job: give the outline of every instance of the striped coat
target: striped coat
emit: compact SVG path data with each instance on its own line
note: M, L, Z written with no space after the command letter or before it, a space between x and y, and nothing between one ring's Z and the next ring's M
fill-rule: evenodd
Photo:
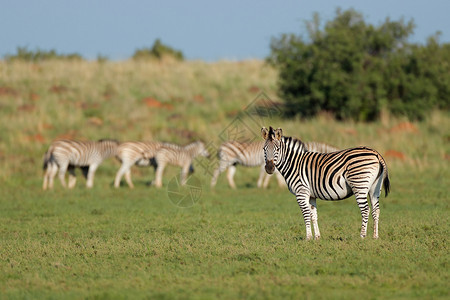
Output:
M192 143L185 146L181 146L173 144L165 144L159 149L154 157L157 167L156 172L155 187L162 187L162 179L163 173L165 168L168 164L178 166L182 168L181 173L181 185L185 184L187 180L187 176L190 171L193 172L192 164L194 157L200 156L209 157L209 154L205 147L203 142L198 141ZM144 157L146 158L150 157L148 153L144 153Z
M266 173L264 169L264 150L263 152L264 141L260 141L251 143L243 143L235 141L229 141L231 142L226 142L221 145L218 152L219 166L214 172L211 182L211 188L216 185L219 175L227 169L227 177L229 186L235 190L236 186L234 180L234 175L236 171L236 166L241 165L247 167L260 167L260 174L256 186L265 188L267 187L271 176ZM314 142L310 142L306 144L310 151L323 152L331 152L338 151L338 149L327 144ZM276 171L275 174L277 178L279 187L284 186L284 179L279 172Z
M116 158L121 162L121 166L117 173L115 178L114 185L117 189L120 185L120 182L123 175L125 175L126 182L130 188L134 188L131 178L131 170L130 170L133 165L142 166L148 166L153 165L156 169L156 165L154 159L155 156L160 147L164 145L164 143L158 142L145 142L132 141L126 142L120 144L117 150Z
M281 129L274 130L271 126L270 129L262 128L262 135L265 140L264 149L266 171L270 174L276 169L283 175L290 191L294 194L301 209L305 222L307 239L312 238L311 221L314 227L314 235L317 240L320 236L317 220L316 198L327 200L341 200L349 197L354 194L362 216L361 237L365 237L367 233L367 226L369 215L368 195L370 199L372 208L372 217L374 221L374 238L378 238L379 204L379 197L383 185L387 197L390 187L387 166L382 156L375 150L365 147L358 147L330 153L315 153L307 150L304 143L298 139L283 136Z
M69 171L69 178L68 187L72 188L76 185L75 167L81 167L87 179L86 187L91 188L93 185L95 171L104 160L110 157L115 156L119 142L112 140L86 141L65 140L57 140L52 143L44 156L44 168L45 172L44 176L43 189L53 188L53 181L57 172L63 187L66 187L65 176L66 171Z

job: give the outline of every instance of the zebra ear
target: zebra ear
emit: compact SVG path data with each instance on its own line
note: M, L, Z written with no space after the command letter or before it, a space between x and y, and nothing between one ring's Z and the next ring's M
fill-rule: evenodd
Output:
M282 135L283 136L282 130L283 129L279 128L275 130L275 139L280 140L281 140Z
M266 140L268 138L269 132L267 128L263 127L261 129L262 138Z

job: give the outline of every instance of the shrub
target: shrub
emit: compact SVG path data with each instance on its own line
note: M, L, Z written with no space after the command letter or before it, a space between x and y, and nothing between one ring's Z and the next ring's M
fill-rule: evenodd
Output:
M57 59L72 60L82 60L83 58L82 56L76 53L68 54L60 54L53 50L46 51L46 50L37 49L33 51L28 49L27 47L18 47L15 54L8 54L4 56L6 61L11 61L18 60L30 62L37 62L47 60Z
M449 109L448 93L450 88L450 44L440 45L437 36L431 37L426 45L416 45L407 43L408 36L413 33L414 25L413 21L391 21L387 18L384 23L378 26L367 24L360 13L353 10L343 11L338 9L334 20L327 22L322 29L319 17L316 13L313 20L307 23L308 39L292 34L285 34L271 40L271 54L267 61L279 68L279 79L278 84L279 94L285 101L286 115L291 116L298 115L311 118L321 111L331 112L337 119L352 119L364 121L377 120L383 107L397 115L406 115L412 119L422 119L435 107Z
M144 59L155 58L160 60L167 56L172 57L178 60L184 60L184 57L182 52L178 50L176 50L169 46L163 44L160 40L161 39L156 39L152 47L150 48L144 48L136 50L132 57L134 59Z

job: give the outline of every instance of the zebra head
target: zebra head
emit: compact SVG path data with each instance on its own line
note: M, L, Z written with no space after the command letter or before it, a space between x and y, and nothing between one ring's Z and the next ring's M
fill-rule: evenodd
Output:
M206 148L204 143L201 141L197 141L196 144L198 151L199 155L204 157L209 158L210 156L210 154Z
M265 141L263 149L264 149L265 163L265 169L268 174L273 174L275 170L275 165L278 161L280 147L282 135L282 130L283 129L279 128L275 130L271 127L267 128L263 127L261 130L262 136Z

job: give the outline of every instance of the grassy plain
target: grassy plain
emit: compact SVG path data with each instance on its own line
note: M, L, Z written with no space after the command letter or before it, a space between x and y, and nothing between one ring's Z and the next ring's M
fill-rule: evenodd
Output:
M395 298L449 298L449 194L450 116L438 111L423 123L412 123L384 114L378 123L336 122L325 115L309 120L285 120L276 115L256 120L247 118L242 112L253 100L268 97L276 102L276 71L258 61L209 63L199 62L148 62L144 63L126 62L47 62L36 64L0 62L0 207L0 298L85 298L89 299L132 298L201 298L310 298L314 299ZM256 189L257 169L238 168L236 176L238 191L229 190L223 174L214 192L209 187L211 166L204 168L205 160L196 161L196 176L201 182L202 194L198 203L189 208L179 208L169 200L166 188L159 190L146 184L155 177L152 169L136 168L132 170L136 188L131 190L124 186L116 191L111 185L119 164L113 160L106 161L97 171L94 189L87 190L81 177L74 191L63 190L57 181L53 191L42 192L42 156L51 141L59 137L92 139L111 138L122 140L156 139L184 143L194 139L202 139L212 147L219 145L224 133L229 134L234 125L258 133L260 125L282 127L287 135L294 135L306 140L324 141L341 148L362 145L373 147L383 154L388 164L392 186L390 197L381 199L380 240L359 239L360 215L354 198L335 203L319 201L318 208L322 240L306 242L302 216L294 198L287 190L275 187L275 179L267 192ZM170 167L164 177L165 186L180 170Z

